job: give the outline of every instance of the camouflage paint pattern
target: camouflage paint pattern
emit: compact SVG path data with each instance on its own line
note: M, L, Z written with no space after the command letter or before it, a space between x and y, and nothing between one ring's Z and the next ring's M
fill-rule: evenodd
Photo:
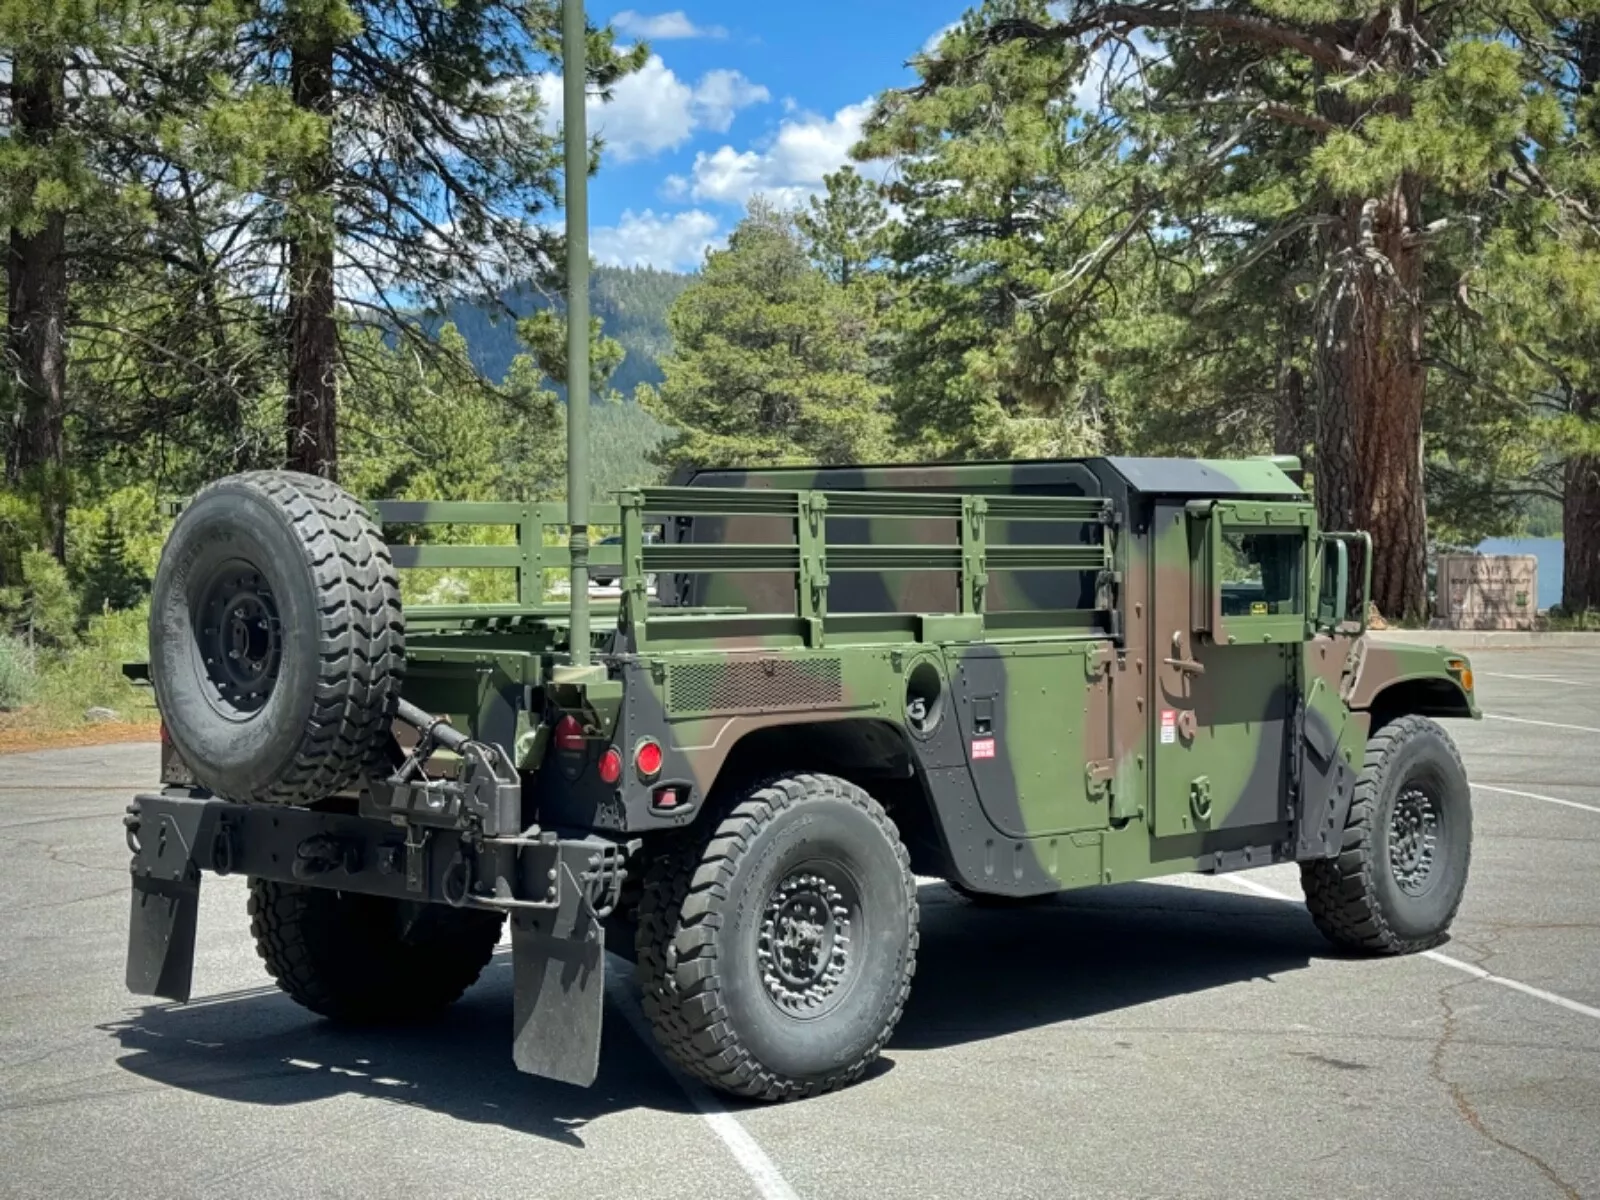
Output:
M1318 533L1312 504L1278 461L1091 459L1066 462L704 472L685 487L622 495L624 602L611 643L599 657L612 672L605 687L540 687L562 656L557 638L529 645L551 622L471 634L462 624L422 640L423 688L481 735L515 742L541 823L634 834L692 823L731 775L805 765L853 775L909 822L920 805L936 848L932 869L976 889L1023 894L1188 870L1219 871L1332 853L1374 713L1478 714L1461 680L1467 660L1444 649L1376 646L1346 622L1319 621ZM1273 600L1222 595L1223 540L1265 536L1295 547L1293 593ZM570 714L586 729L585 752L546 750L548 726ZM628 764L619 785L603 785L593 764L613 744ZM663 747L661 773L643 780L632 765L645 740ZM650 603L643 584L658 572L666 604ZM664 521L666 541L645 546L641 530Z

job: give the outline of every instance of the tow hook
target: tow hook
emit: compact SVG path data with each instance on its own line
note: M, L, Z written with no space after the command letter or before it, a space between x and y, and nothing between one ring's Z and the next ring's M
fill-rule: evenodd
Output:
M362 851L359 843L347 842L333 836L323 834L305 838L297 847L292 873L296 879L309 879L341 868L352 875L360 870Z

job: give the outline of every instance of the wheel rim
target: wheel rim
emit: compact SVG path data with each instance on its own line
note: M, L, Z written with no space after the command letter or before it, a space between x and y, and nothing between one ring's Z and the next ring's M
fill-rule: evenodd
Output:
M215 702L221 710L244 715L255 713L267 703L277 682L282 656L282 629L275 600L267 583L255 569L239 560L220 564L200 590L194 624L197 650Z
M1434 874L1437 846L1442 823L1442 809L1436 796L1421 786L1410 784L1397 797L1391 819L1389 835L1389 855L1392 874L1401 891L1411 895L1418 895L1426 890Z
M815 865L793 869L773 889L763 910L757 950L763 985L770 1000L789 1016L816 1017L832 1009L846 992L857 961L852 935L860 932L860 893L848 875L824 874Z

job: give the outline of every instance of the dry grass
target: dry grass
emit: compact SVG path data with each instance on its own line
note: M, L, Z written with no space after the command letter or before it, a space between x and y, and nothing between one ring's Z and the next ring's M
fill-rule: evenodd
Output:
M109 722L56 727L41 723L28 711L0 714L0 754L49 749L140 742L154 742L159 740L159 723L154 721Z

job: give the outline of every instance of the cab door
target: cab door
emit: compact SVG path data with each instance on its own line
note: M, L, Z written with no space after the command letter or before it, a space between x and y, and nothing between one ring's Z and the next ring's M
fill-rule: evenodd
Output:
M1288 819L1292 725L1301 651L1306 633L1308 539L1313 520L1310 507L1298 503L1210 502L1157 503L1152 531L1151 612L1151 818L1156 837L1275 826Z

